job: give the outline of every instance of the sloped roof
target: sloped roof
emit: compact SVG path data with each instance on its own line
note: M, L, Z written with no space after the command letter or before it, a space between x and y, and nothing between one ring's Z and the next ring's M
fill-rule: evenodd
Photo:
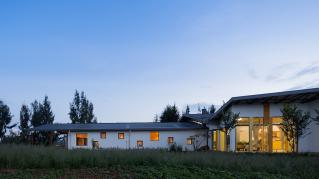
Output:
M160 131L181 130L205 129L205 127L201 125L195 123L183 122L158 123L154 122L143 122L139 123L101 123L79 124L48 124L35 127L30 130L35 131Z
M319 88L312 88L310 89L305 89L299 90L289 91L270 93L243 96L233 97L219 109L214 114L211 119L216 118L218 118L221 114L223 110L227 110L231 105L236 104L244 104L265 103L304 103L313 101L319 99Z
M183 114L182 118L187 118L191 121L199 122L202 123L206 123L212 118L213 114L204 114L198 113L200 114Z

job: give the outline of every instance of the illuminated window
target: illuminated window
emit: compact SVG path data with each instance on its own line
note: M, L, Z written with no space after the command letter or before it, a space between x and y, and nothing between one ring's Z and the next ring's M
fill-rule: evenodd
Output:
M238 122L239 125L245 124L249 124L249 118L244 117L246 118L243 117L241 118L239 118L237 122Z
M77 133L76 136L76 145L79 146L87 146L87 142L88 134L86 133Z
M188 145L192 145L193 143L193 139L191 138L187 138L187 143Z
M159 132L157 131L153 132L150 132L150 140L153 141L159 141Z
M168 144L170 144L174 143L174 137L168 137Z
M284 120L280 117L273 117L272 120L272 124L281 124L283 121Z
M125 135L124 137L124 133L118 133L118 139L124 139Z
M142 140L138 140L137 142L137 146L138 148L143 147L143 141Z
M106 132L100 132L100 137L101 139L105 139L106 137Z

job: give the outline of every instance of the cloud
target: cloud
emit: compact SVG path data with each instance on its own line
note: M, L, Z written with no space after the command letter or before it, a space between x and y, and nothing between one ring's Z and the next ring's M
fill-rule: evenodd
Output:
M293 78L297 78L305 75L317 73L319 72L319 63L317 62L318 63L314 63L307 66L302 69L296 73L293 77Z
M314 88L318 88L319 86L319 79L318 79L304 83L299 84L292 87L286 90L294 90L305 89Z
M247 71L249 76L253 79L257 79L255 80L259 79L259 76L254 69L248 69L248 71Z

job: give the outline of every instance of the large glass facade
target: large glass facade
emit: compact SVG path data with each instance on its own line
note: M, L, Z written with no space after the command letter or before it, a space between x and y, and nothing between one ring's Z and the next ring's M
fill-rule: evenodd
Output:
M236 127L236 151L241 151L264 152L268 152L270 147L270 151L275 152L286 152L290 151L290 148L286 138L281 128L282 118L278 117L274 117L268 122L264 121L264 119L260 117L255 117L253 118L239 118L238 123ZM270 137L268 134L271 130ZM271 145L271 149L270 146L268 146Z

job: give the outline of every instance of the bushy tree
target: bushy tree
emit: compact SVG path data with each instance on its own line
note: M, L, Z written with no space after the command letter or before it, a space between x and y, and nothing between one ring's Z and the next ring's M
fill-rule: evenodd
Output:
M9 107L5 104L2 102L4 101L0 101L0 141L1 139L1 142L4 137L7 130L7 129L11 129L16 126L16 124L9 126L11 125L9 125L12 119L12 117Z
M216 110L215 106L213 105L215 104L212 104L209 109L209 113L212 114L214 114Z
M72 123L92 123L97 122L97 120L94 115L93 111L94 109L93 105L86 97L83 91L81 92L81 96L77 90L76 90L73 101L70 105L70 109L69 116L70 118Z
M39 103L36 99L31 105L32 110L31 108L32 113L31 118L31 124L34 128L35 127L46 124L52 124L54 121L54 115L51 108L51 102L49 101L47 96L44 97L43 103ZM35 132L33 133L34 141L37 144L48 144L56 140L57 136L51 132Z
M302 110L298 109L296 105L286 104L285 104L283 108L281 110L283 119L282 126L281 128L285 135L286 135L287 139L289 142L290 146L294 152L298 152L298 146L299 138L302 136L307 134L307 130L309 125L311 122L310 117L311 117L309 112L303 112Z
M227 111L222 111L221 118L220 117L220 122L224 129L226 134L226 140L227 150L229 149L230 133L230 131L236 127L238 121L239 115L239 113L234 113L230 110L225 110Z
M19 127L20 131L20 137L22 142L27 142L29 134L29 133L28 129L30 128L29 124L30 122L30 118L31 116L30 111L28 107L28 106L23 104L20 111L20 123Z
M179 111L178 110L175 104L173 106L169 105L168 104L162 113L160 117L160 122L178 122L180 117Z

